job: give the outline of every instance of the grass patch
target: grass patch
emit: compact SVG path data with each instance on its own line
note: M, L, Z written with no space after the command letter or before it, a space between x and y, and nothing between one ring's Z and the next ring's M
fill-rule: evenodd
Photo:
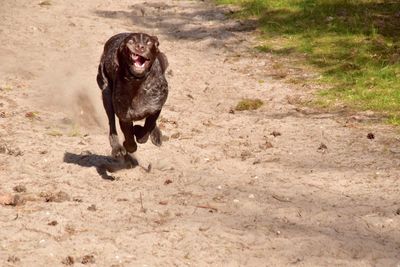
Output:
M60 137L63 136L62 132L60 130L56 129L52 129L46 133L50 136L56 137Z
M41 2L38 4L41 6L48 6L52 5L52 2L50 0L46 0Z
M263 102L259 99L249 99L245 98L247 99L242 99L242 100L238 102L235 108L235 110L239 111L250 110L255 110L259 108L263 105Z
M30 111L32 112L27 112L25 113L25 117L33 121L34 120L40 120L39 113L40 112L32 111L34 112Z
M243 8L232 16L240 18L258 18L261 34L260 43L255 49L259 51L280 55L301 55L305 57L307 63L317 68L322 75L321 81L329 85L330 89L319 92L314 104L322 104L328 107L341 103L358 110L370 110L384 113L390 118L387 122L397 125L400 119L400 1L364 0L215 0L220 4L237 4Z
M81 136L80 128L79 125L75 124L74 123L71 127L71 128L68 134L69 137L77 137Z
M13 87L10 85L7 84L0 86L0 91L7 91L8 92L13 90Z

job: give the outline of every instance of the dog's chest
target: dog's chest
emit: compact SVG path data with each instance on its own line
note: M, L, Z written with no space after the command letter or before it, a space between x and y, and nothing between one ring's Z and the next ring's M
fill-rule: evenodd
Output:
M160 110L165 102L168 94L168 86L165 79L162 75L161 77L149 77L141 84L130 83L119 86L117 83L114 97L114 110L120 120L125 121L134 121L141 120Z

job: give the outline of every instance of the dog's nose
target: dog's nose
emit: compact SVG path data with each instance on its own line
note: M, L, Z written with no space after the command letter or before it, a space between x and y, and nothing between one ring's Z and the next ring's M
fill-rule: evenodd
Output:
M144 51L145 46L143 45L145 44L137 44L136 48L141 51Z

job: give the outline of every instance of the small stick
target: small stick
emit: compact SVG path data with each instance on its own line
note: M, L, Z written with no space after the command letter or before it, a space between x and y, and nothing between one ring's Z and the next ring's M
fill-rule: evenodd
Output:
M284 202L290 202L292 201L287 198L283 198L276 195L272 195L273 198L279 201Z
M142 194L140 191L140 201L141 207L140 211L144 213L146 212L146 210L143 205Z
M196 205L195 207L197 208L210 209L217 212L218 210L218 209L207 204L208 205Z

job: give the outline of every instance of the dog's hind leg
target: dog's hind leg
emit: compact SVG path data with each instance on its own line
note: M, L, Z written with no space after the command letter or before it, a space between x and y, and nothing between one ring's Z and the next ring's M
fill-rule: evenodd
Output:
M140 143L146 143L150 135L152 143L157 146L161 146L162 143L161 138L161 132L157 126L156 121L160 114L161 110L151 115L146 118L144 126L136 125L134 127L134 133L136 137L137 142Z

